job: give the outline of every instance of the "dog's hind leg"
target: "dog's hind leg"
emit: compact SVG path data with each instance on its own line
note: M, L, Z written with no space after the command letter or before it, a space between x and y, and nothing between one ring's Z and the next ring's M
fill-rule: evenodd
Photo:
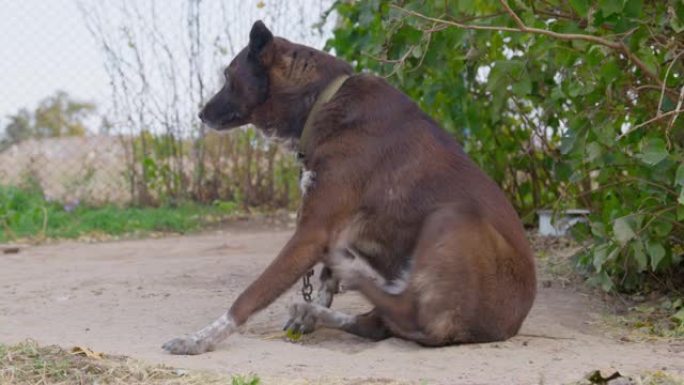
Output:
M309 320L313 319L315 323L321 326L329 328L342 330L355 335L373 340L381 340L391 336L391 332L385 325L378 313L374 310L364 314L356 315L349 315L317 304L305 303L296 303L290 309L290 320L284 328L296 332L301 331L302 325Z
M392 334L429 346L438 346L459 343L487 342L504 340L516 334L532 303L535 288L533 264L531 257L519 254L489 221L475 213L457 208L447 207L433 213L426 220L415 248L413 262L408 284L399 294L394 294L370 278L349 259L336 259L338 265L332 269L344 282L351 281L355 289L361 292L375 307Z
M328 266L324 266L321 271L319 278L320 278L320 285L316 302L318 304L325 307L330 307L332 303L334 295L339 292L339 279L333 275L332 270Z

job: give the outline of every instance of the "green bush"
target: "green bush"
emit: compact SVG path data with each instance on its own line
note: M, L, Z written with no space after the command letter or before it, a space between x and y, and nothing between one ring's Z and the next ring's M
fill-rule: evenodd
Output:
M378 1L338 2L333 6L340 18L328 48L363 68L386 76L462 142L469 155L502 186L526 222L532 223L535 209L581 207L591 209L590 225L577 231L577 236L594 242L577 261L592 274L592 280L607 290L643 291L652 282L666 282L682 277L684 244L684 117L678 118L684 97L684 3L678 0L651 2L636 0L507 1L497 0L431 2Z

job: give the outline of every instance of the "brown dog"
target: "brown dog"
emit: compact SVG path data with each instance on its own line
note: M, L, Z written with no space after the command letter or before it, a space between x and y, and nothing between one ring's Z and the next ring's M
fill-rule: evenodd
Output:
M372 339L396 336L430 346L503 340L516 334L532 305L536 292L534 261L519 218L501 190L466 156L461 147L412 101L381 78L364 74L353 75L350 65L323 52L275 37L259 20L253 26L248 47L242 50L225 70L226 85L206 104L199 117L215 129L228 129L250 123L272 136L287 140L302 154L302 200L296 232L268 268L239 296L227 313L195 334L167 342L162 348L174 354L197 354L208 351L254 314L274 301L319 261L324 264L318 302L293 305L287 329L311 331L315 325L337 328ZM351 316L328 309L341 278L347 288L359 290L375 307L370 313Z

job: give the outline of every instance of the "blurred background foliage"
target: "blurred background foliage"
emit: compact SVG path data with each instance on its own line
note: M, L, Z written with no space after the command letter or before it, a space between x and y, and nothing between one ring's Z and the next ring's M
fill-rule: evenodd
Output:
M66 136L84 136L87 130L83 120L96 111L96 106L92 103L73 100L64 92L58 91L53 95L41 100L36 108L32 111L26 108L22 108L16 113L8 116L9 123L5 127L5 134L0 141L0 151L12 145L31 138L50 138Z
M639 0L520 0L386 1L372 0L355 2L339 1L332 7L340 19L326 48L353 63L358 70L380 74L411 97L461 142L470 156L503 187L527 225L533 222L536 209L588 208L591 212L588 225L576 227L574 234L589 245L576 263L591 276L591 281L607 290L617 289L629 292L658 288L681 289L684 278L684 150L684 118L680 117L684 95L684 2L680 0L657 1Z

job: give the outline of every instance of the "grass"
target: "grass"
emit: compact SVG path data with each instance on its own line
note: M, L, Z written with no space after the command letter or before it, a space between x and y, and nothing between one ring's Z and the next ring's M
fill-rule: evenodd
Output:
M667 297L663 297L659 299L647 301L629 306L623 314L609 314L605 316L605 321L608 326L617 331L616 333L622 334L621 339L633 341L662 340L684 340L684 308L681 297L674 300Z
M186 233L197 230L209 224L215 223L235 214L237 205L227 202L219 202L213 205L202 205L195 203L184 203L174 207L142 208L108 205L100 207L89 207L85 205L66 206L60 203L47 201L38 189L22 189L15 187L0 186L0 243L23 239L40 240L48 238L77 238L83 236L118 236L126 234L144 234L154 232Z
M93 358L73 354L56 346L41 347L31 340L12 346L0 344L0 384L25 385L33 384L52 385L102 384L151 385L198 385L203 384L212 385L217 384L230 385L259 385L261 382L258 376L237 376L229 377L210 372L183 370L160 365L151 366L129 358L108 356L101 358Z
M614 293L606 293L597 288L591 288L583 284L583 280L576 268L575 255L582 247L569 238L542 237L534 233L528 233L537 261L538 279L544 287L555 285L563 287L568 286L580 287L584 291L595 297L604 297L606 304L613 303L603 316L603 321L616 338L633 341L660 340L679 340L684 338L684 298L681 293L674 291L667 296L652 300L637 299L641 296L632 296Z
M15 345L0 345L0 384L25 385L90 385L94 384L139 385L261 385L262 381L257 375L235 375L231 377L212 372L179 369L161 365L152 366L127 357L90 354L96 358L73 353L56 346L40 346L31 340ZM649 385L684 385L684 380L662 371L648 371L635 375L629 376L632 384ZM571 385L589 385L606 384L605 379L609 374L594 371L584 379ZM343 383L364 384L393 384L397 382L371 379L367 381L352 381ZM287 384L312 384L307 381L294 381L284 380L270 383ZM336 381L319 383L342 384ZM420 385L429 383L423 381Z

